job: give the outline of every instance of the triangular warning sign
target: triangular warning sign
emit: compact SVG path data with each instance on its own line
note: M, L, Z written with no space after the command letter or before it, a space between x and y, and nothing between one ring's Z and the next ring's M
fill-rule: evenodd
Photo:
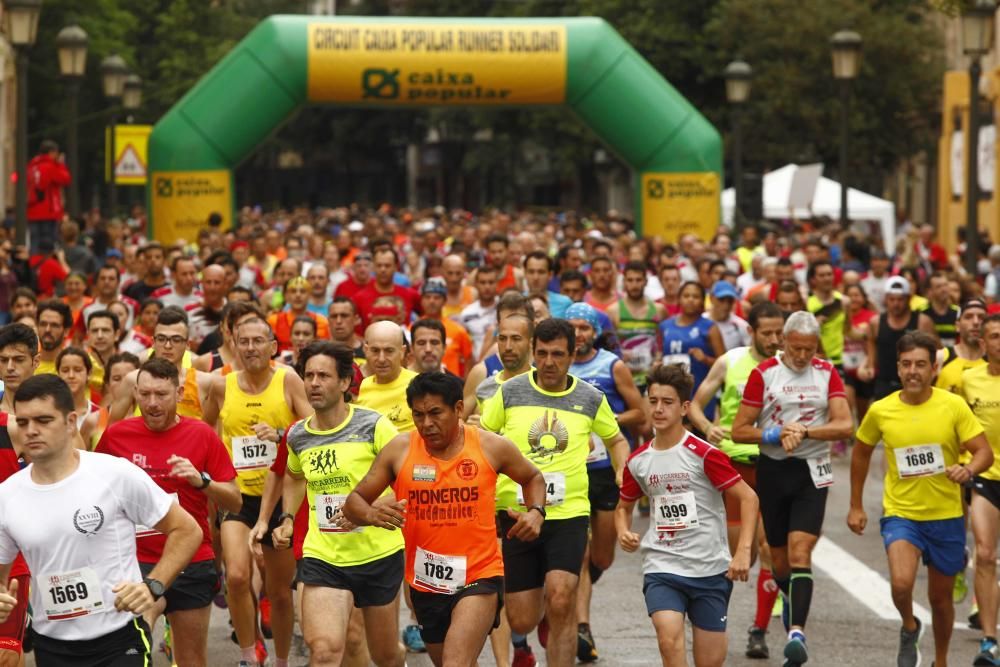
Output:
M115 173L117 178L142 178L146 177L146 168L132 144L127 144L115 165Z

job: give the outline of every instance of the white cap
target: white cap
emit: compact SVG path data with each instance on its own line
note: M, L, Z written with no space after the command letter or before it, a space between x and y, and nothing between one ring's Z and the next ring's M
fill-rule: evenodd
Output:
M911 294L910 285L906 278L899 276L892 276L886 283L885 293L888 294L902 295L907 296Z

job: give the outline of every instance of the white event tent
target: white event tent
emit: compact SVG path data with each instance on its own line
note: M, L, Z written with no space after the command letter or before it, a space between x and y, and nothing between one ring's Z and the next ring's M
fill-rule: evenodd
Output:
M789 203L793 178L799 167L793 163L763 175L763 201L764 217L770 219L808 219L818 216L826 216L837 220L840 214L840 184L833 180L820 176L816 184L811 206L789 210ZM890 256L895 253L895 231L896 227L895 208L893 202L879 198L856 189L848 188L848 218L853 221L878 221L883 239L885 250ZM721 196L723 223L731 227L735 205L735 193L733 188L727 188Z

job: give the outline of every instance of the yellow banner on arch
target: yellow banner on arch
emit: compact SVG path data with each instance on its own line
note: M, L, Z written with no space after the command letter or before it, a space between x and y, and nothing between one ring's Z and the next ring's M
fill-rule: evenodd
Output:
M460 24L395 23L370 25L322 22L310 24L308 32L308 97L313 102L366 103L398 105L463 105L556 104L565 102L567 51L565 26L506 23L490 26Z

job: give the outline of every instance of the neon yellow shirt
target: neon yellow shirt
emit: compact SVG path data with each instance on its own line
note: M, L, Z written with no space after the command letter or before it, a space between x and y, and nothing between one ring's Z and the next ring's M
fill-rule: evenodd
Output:
M55 360L50 361L40 360L39 364L32 375L51 374L58 375L55 363Z
M406 368L402 368L399 376L391 382L386 384L378 384L374 375L364 379L360 386L358 399L356 404L376 411L387 417L400 432L409 432L415 429L411 411L406 400L406 390L411 380L418 374Z
M980 475L985 478L1000 481L1000 376L991 375L985 362L962 373L958 393L963 397L984 430L994 454L994 464Z
M369 526L347 533L335 527L331 519L353 489L368 472L378 453L399 432L387 418L370 409L348 405L348 414L344 421L333 429L322 431L311 427L313 416L298 422L290 428L287 438L289 471L305 477L307 498L309 506L309 528L303 546L303 554L337 566L354 566L374 561L400 551L404 545L402 531L391 531Z
M917 521L943 520L962 516L961 487L948 479L943 472L928 476L900 479L896 451L923 445L940 445L945 468L958 463L961 444L984 432L983 428L962 397L933 387L931 397L921 405L910 405L903 402L898 391L872 404L857 432L857 439L873 447L881 440L885 444L888 467L884 480L884 516L895 516Z
M594 387L571 376L569 388L558 393L544 390L536 384L533 371L505 381L493 396L483 402L481 424L483 428L505 436L514 442L526 457L534 463L546 477L546 506L548 520L590 515L589 480L586 467L592 433L606 441L620 434L620 429L605 396ZM500 476L497 485L497 507L524 507L518 498L518 485L505 476Z

